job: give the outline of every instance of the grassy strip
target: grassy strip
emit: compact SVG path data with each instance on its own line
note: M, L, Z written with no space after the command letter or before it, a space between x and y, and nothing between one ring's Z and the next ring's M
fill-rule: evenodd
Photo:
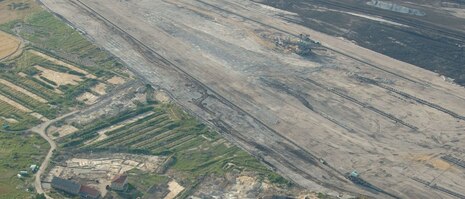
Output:
M97 136L97 131L118 123L128 119L152 110L153 110L153 107L148 106L146 107L138 107L136 110L132 111L125 111L121 113L117 116L107 119L104 119L97 122L91 126L89 126L77 132L66 137L70 139L70 140L63 144L63 147L70 147L79 145Z

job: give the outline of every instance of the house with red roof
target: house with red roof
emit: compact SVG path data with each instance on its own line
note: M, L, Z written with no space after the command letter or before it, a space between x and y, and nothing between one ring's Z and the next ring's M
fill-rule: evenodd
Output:
M100 192L97 190L93 188L88 186L82 185L80 189L79 194L82 197L80 198L91 199L99 199L101 196Z
M116 176L115 176L111 182L111 186L109 187L113 190L118 191L126 191L128 187L128 175L124 173L124 174Z

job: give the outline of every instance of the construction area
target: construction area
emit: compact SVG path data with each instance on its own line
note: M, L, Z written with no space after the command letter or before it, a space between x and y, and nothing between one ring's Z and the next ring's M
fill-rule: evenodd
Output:
M309 190L327 190L328 193L385 198L465 198L465 171L463 167L465 131L465 88L445 80L440 75L361 47L353 42L315 31L298 22L297 14L246 0L223 1L147 0L138 1L42 0L43 5L66 20L92 40L124 61L132 72L156 89L165 91L187 111L218 130L228 140L235 143L258 158L269 167ZM111 142L124 145L132 142L122 137L126 131L113 130L103 133L128 142ZM149 114L146 119L170 126L162 114ZM109 138L87 143L97 148L111 146ZM153 143L148 149L159 154L163 151ZM77 140L70 139L62 143L72 143ZM89 140L98 138L92 135Z
M185 111L219 132L223 137L256 157L268 167L308 190L321 190L332 195L355 196L381 198L465 198L464 142L465 138L465 88L444 79L438 74L359 46L354 42L316 31L300 23L297 14L246 0L221 1L205 0L194 1L182 0L99 1L83 0L41 0L44 6L78 30L95 43L121 59L135 75L158 91L162 91ZM128 147L132 150L146 150L155 154L185 154L194 151L211 150L215 143L202 144L201 140L219 140L201 126L192 127L193 123L179 123L166 107L140 109L131 115L142 119L125 118L97 128L82 123L78 131L56 139L63 147L78 147L84 150L114 147ZM224 154L235 153L233 149L221 146L221 155L211 151L209 160L232 161L224 159ZM183 127L199 130L196 134L184 134ZM138 134L131 134L124 126L139 128ZM145 121L158 126L147 127ZM183 170L183 165L177 164L176 169ZM65 125L78 125L68 120ZM194 168L201 171L205 164ZM153 143L143 140L153 138ZM88 96L85 101L93 101Z

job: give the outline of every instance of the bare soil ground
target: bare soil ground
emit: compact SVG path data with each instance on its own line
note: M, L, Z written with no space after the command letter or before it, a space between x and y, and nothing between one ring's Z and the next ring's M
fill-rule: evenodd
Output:
M111 154L111 156L100 154L93 154L87 155L81 154L80 157L73 158L68 160L64 163L51 169L51 170L45 181L50 181L55 176L61 177L67 179L73 179L84 184L97 188L103 196L107 191L105 187L111 184L111 180L116 176L124 173L132 169L138 169L147 172L153 172L164 162L164 157L138 155L126 154Z
M116 85L123 84L125 81L125 79L121 77L117 76L113 76L113 77L107 80L108 83Z
M103 83L100 83L98 84L92 88L92 92L93 91L96 93L100 95L105 95L106 93L106 91L107 85Z
M177 103L221 132L226 137L258 157L266 164L300 185L310 190L327 190L335 194L344 193L381 198L446 198L465 195L465 173L461 170L445 169L444 165L433 161L414 161L411 156L433 154L437 158L449 153L464 160L465 120L465 88L446 82L437 74L358 46L352 42L322 33L293 22L295 15L285 11L271 9L260 4L244 0L222 1L205 0L199 1L177 0L173 1L153 0L130 1L42 0L45 6L68 20L74 26L85 31L88 37L126 62L135 74L157 87L167 91ZM275 42L261 38L259 32L268 32L295 37L301 34L308 34L313 39L322 43L327 51L319 51L308 57L301 57L295 54L283 53L271 47ZM346 179L346 173L356 170L373 186L360 185Z
M59 86L60 85L78 85L82 80L82 78L76 75L74 75L66 73L59 72L45 68L37 65L33 67L42 72L38 75L45 78L55 83Z
M68 68L72 70L86 75L86 77L91 78L96 78L94 75L90 74L86 71L80 68L70 64L64 62L48 55L44 54L44 53L33 50L31 50L29 51L36 55L41 57L54 63L58 65L60 65Z
M49 136L55 139L63 137L71 134L78 131L79 129L71 125L64 125L60 127L53 126L49 127L48 132ZM57 133L58 133L58 136L55 136L52 134Z
M165 92L161 91L157 91L155 94L155 99L160 102L165 103L169 103L171 101L169 95L168 96Z
M95 95L89 92L86 92L81 95L82 96L77 97L77 100L81 101L88 105L92 105L93 104L98 100L98 96Z
M176 198L177 195L182 192L185 188L176 182L176 181L173 180L168 183L168 188L170 192L163 198L166 199L172 199Z
M1 60L14 54L18 51L20 51L21 43L21 41L13 36L8 34L1 31L0 32L0 60Z
M12 118L0 117L0 118L5 120L6 121L10 123L18 123L18 121L16 119Z

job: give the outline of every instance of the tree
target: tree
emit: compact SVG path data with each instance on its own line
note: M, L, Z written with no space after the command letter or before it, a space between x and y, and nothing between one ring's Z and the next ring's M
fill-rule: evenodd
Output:
M35 199L46 199L45 194L43 193L41 194L36 194Z

